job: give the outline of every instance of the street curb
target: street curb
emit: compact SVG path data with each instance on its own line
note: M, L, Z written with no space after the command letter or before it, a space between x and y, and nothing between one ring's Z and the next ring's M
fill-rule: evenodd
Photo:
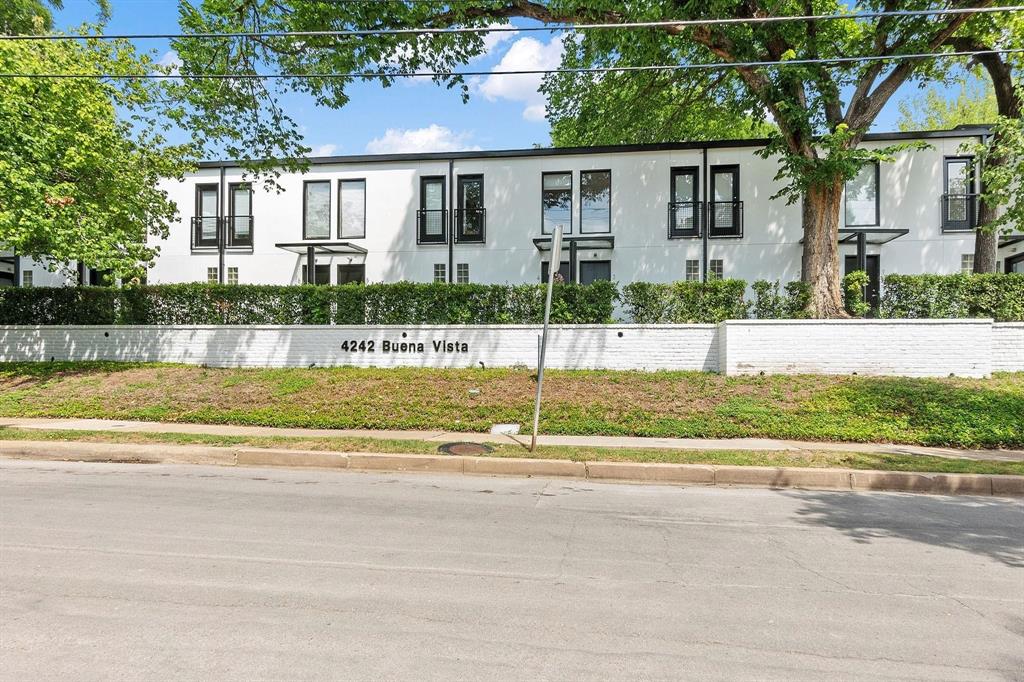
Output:
M1024 497L1024 476L1007 475L931 473L840 469L588 461L408 454L354 453L300 450L145 444L20 440L0 442L0 458L125 463L160 463L343 469L365 471L452 473L475 475L538 477L567 477L601 481L730 487L748 487L845 491L885 491L953 495L957 494Z

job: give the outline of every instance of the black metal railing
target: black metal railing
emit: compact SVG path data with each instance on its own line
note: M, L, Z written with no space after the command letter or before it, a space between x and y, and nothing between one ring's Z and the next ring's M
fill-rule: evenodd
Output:
M454 210L455 233L456 243L485 243L486 218L486 208L463 208Z
M220 220L217 216L197 216L192 218L192 248L201 247L217 248L218 244L219 224Z
M743 236L743 201L737 200L733 201L708 202L708 238L738 238Z
M214 216L198 216L192 218L192 248L218 248L220 233L224 234L224 248L244 248L253 246L253 239L254 217L250 215L231 215L222 218Z
M943 194L941 198L941 226L943 231L970 231L977 227L977 194Z
M228 228L226 231L226 247L253 247L253 234L254 220L252 215L229 215L225 219Z
M668 239L680 238L697 237L701 236L701 202L693 201L691 202L669 202L668 207Z
M417 213L417 244L447 244L448 209L419 209Z

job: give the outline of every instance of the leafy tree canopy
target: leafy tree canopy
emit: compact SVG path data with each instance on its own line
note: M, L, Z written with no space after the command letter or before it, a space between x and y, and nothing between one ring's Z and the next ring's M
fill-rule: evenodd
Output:
M963 125L993 124L999 115L994 92L989 80L966 75L958 80L956 93L951 97L944 89L934 86L929 87L924 92L900 102L899 109L901 116L897 123L899 130L906 131L948 129Z

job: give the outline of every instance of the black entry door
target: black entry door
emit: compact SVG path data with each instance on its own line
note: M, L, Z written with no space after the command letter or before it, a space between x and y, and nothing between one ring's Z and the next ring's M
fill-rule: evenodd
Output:
M879 303L880 289L880 282L879 255L866 255L866 271L869 277L869 282L866 294L866 302L874 308L878 307ZM857 256L848 254L845 259L844 275L857 270Z

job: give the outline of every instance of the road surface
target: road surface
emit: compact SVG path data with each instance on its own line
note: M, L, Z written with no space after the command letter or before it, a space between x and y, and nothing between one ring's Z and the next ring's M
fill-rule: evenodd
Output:
M194 679L199 680L426 679L1024 679L1024 513L1020 501L986 498L611 485L580 481L150 465L0 461L0 676L6 680Z

